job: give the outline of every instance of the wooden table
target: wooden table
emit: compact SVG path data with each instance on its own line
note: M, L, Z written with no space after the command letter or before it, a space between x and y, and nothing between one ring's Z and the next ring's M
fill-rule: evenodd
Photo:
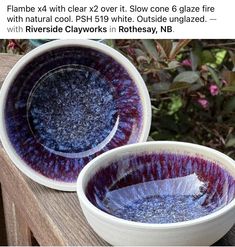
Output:
M18 170L12 163L4 151L0 146L0 180L1 184L7 233L8 245L32 245L34 237L39 245L69 245L73 246L78 245L106 245L106 243L98 237L88 225L82 213L76 193L70 193L60 192L47 188L36 183L29 179ZM0 85L9 71L21 56L0 54ZM217 245L235 245L235 227L233 227L228 234L215 244Z

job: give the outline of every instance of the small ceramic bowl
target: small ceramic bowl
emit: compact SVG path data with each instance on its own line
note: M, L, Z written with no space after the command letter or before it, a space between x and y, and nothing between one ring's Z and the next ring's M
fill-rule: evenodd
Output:
M130 61L118 52L106 45L90 40L56 40L42 45L25 55L12 69L5 80L0 92L0 134L3 146L15 165L28 176L36 182L55 189L71 191L76 190L77 177L82 168L90 161L102 153L117 147L128 144L146 141L148 136L151 122L151 107L149 94L142 78Z
M82 209L90 225L104 240L113 245L182 245L202 245L207 246L212 244L221 238L232 227L235 222L235 162L227 156L215 150L203 146L187 143L163 141L129 145L105 153L91 161L80 173L77 184L77 192Z

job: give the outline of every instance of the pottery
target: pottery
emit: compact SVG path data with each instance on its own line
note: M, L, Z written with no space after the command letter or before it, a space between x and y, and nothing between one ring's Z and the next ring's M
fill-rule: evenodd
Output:
M151 122L151 107L149 94L142 78L136 69L122 54L105 45L91 40L58 40L44 44L25 55L12 69L5 80L1 89L0 100L0 134L3 146L14 164L29 177L35 181L51 188L68 191L76 191L76 182L78 174L87 163L104 152L123 145L146 141L148 136Z
M92 228L105 240L112 245L200 245L209 246L218 240L232 227L235 222L235 162L227 156L215 150L203 146L187 143L163 141L128 145L105 153L91 161L80 173L77 184L77 192L83 212Z

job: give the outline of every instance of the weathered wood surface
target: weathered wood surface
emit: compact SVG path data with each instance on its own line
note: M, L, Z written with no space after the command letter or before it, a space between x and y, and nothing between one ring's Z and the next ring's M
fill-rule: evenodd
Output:
M82 213L76 193L68 193L56 191L37 184L26 177L13 165L2 148L0 150L0 178L3 193L7 193L16 208L25 220L30 229L40 245L101 245L105 244L92 230L87 223ZM10 243L14 242L13 238ZM5 216L8 216L7 211Z
M12 163L0 145L0 180L2 187L5 210L6 222L8 234L8 243L11 245L28 245L30 240L28 238L29 234L28 229L30 229L40 245L68 245L72 246L81 245L105 245L105 242L98 237L90 227L86 221L82 213L76 193L68 193L56 191L45 187L38 184L29 179L18 170ZM0 85L1 85L9 71L21 56L0 54ZM13 212L16 219L13 219Z
M31 246L31 233L29 228L25 220L22 216L22 215L16 207L14 203L11 199L6 190L7 189L3 189L2 197L3 197L6 228L7 233L8 245L13 246Z
M17 55L1 54L0 55L0 85L1 85L8 73L13 66L21 57L22 56Z
M60 192L49 189L34 182L29 179L18 170L12 163L0 145L0 181L2 185L4 203L6 210L6 221L8 230L9 244L25 245L30 244L29 233L29 228L40 245L105 245L106 243L98 237L88 225L82 213L76 193L70 193ZM0 86L9 71L21 56L0 54ZM216 243L216 245L235 245L235 225L226 236ZM15 212L16 218L12 219L12 212Z

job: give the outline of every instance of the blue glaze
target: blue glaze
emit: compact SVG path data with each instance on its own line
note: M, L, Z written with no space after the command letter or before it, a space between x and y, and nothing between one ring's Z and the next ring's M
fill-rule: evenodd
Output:
M50 71L38 81L30 95L28 102L28 117L32 132L41 144L53 152L63 155L75 156L81 152L88 151L96 147L107 138L115 126L117 119L117 112L114 97L114 89L110 83L97 71L88 67L76 65L71 65L67 66L62 66Z
M111 212L114 216L128 220L145 223L155 223L160 224L167 223L171 223L175 222L175 218L177 218L177 222L190 220L199 217L206 216L209 212L206 208L202 207L197 201L195 201L191 195L186 196L182 195L166 195L164 196L155 196L137 200L116 210Z
M116 147L137 142L142 130L142 105L138 89L132 79L124 68L112 58L101 52L87 48L74 46L53 49L44 53L30 61L15 77L7 96L5 111L5 119L7 132L11 143L19 156L30 168L44 176L53 180L71 183L75 182L80 171L87 163L100 154Z
M235 180L229 173L218 166L218 164L202 159L202 158L170 153L143 153L138 155L126 156L117 161L111 162L105 168L101 168L88 182L86 190L86 195L91 202L97 207L103 211L114 216L127 220L145 223L172 223L190 220L202 217L218 210L226 205L235 198Z

